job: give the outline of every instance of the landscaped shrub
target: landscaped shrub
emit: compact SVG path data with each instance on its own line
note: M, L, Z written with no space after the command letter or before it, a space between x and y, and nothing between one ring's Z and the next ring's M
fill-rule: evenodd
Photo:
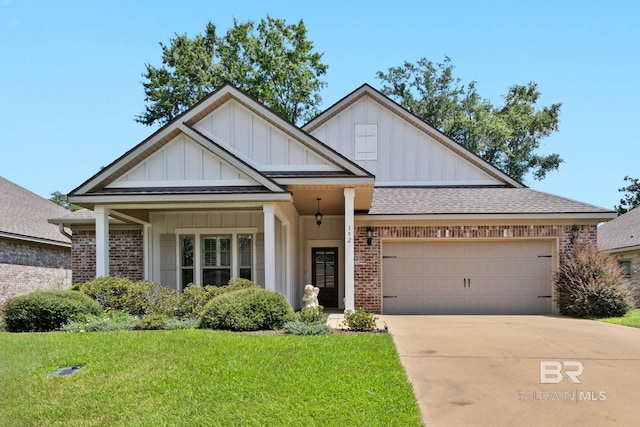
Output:
M165 320L163 329L168 330L196 329L199 328L199 320L192 318L184 318L180 319L176 318L169 318Z
M592 318L623 316L633 305L631 294L623 284L623 274L616 259L607 253L598 251L595 245L578 244L562 262L559 271L555 274L556 294L561 314L575 317Z
M284 295L260 288L250 288L227 293L212 299L205 307L200 323L201 328L220 329L239 331L247 331L279 328L286 322L293 319L294 315L293 309Z
M229 292L244 289L261 288L250 280L239 278L233 278L224 286L207 286L203 287L190 285L183 290L181 297L178 311L176 314L177 317L188 318L200 318L205 306L211 299Z
M328 319L328 315L324 313L323 306L317 306L315 307L304 307L299 311L295 315L295 319L304 323L326 323Z
M322 323L316 322L308 323L297 320L287 322L283 324L283 330L290 334L295 335L320 335L327 334L331 333L331 328L326 323Z
M71 320L81 320L87 315L97 315L101 313L101 307L89 297L76 291L39 291L33 293L12 298L6 302L3 308L3 316L5 320L6 327L9 332L42 332L55 330Z
M376 322L377 318L373 314L368 312L362 308L359 308L355 311L349 310L345 311L343 324L350 330L363 332L366 331L373 331L377 329Z
M66 332L100 332L123 331L127 331L134 330L139 319L127 313L121 312L111 312L100 315L89 315L84 319L71 321L62 326L61 329Z
M100 277L79 286L80 291L88 295L97 301L105 311L123 311L133 315L141 316L146 314L157 313L173 316L180 306L178 291L162 286L156 282L140 281L134 282L127 278L111 276L109 277Z
M169 318L165 315L157 313L147 314L139 318L135 326L135 329L140 330L160 330L164 329L165 325L165 321Z
M295 313L294 320L287 322L283 325L283 329L290 334L299 335L317 335L331 333L331 328L327 325L328 315L324 313L322 306L317 306L315 307L304 307L299 311Z

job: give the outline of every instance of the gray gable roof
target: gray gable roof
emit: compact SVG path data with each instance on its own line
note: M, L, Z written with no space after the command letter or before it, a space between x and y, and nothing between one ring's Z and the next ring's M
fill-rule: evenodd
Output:
M588 215L604 219L613 218L614 212L600 207L545 193L526 188L482 187L433 187L419 188L405 187L401 188L379 187L374 190L372 205L369 214L374 215L475 215L479 214L504 215L524 214L531 215L539 214L543 215L554 214Z
M624 250L640 249L640 208L635 208L628 212L599 227L598 232L598 247L603 250L610 250L614 251Z
M60 206L33 193L0 176L0 236L2 237L57 245L70 246L70 240L59 232L58 226L48 223L48 218L66 215L69 211Z

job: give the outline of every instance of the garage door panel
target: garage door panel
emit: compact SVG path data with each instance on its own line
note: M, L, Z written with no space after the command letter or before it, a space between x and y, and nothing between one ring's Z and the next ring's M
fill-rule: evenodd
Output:
M514 241L452 242L384 242L383 247L383 294L394 298L383 298L383 312L389 314L399 313L414 314L542 314L551 312L551 291L553 242L549 240L543 241Z

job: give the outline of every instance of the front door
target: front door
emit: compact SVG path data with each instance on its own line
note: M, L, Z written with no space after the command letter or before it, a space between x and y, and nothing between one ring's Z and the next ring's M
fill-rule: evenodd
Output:
M338 308L338 248L312 248L312 285L319 288L318 303L324 307L331 308Z

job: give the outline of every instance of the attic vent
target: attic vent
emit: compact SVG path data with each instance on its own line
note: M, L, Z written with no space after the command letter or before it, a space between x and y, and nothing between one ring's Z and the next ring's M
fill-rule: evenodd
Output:
M355 160L377 160L377 148L378 144L377 137L377 124L355 124Z

